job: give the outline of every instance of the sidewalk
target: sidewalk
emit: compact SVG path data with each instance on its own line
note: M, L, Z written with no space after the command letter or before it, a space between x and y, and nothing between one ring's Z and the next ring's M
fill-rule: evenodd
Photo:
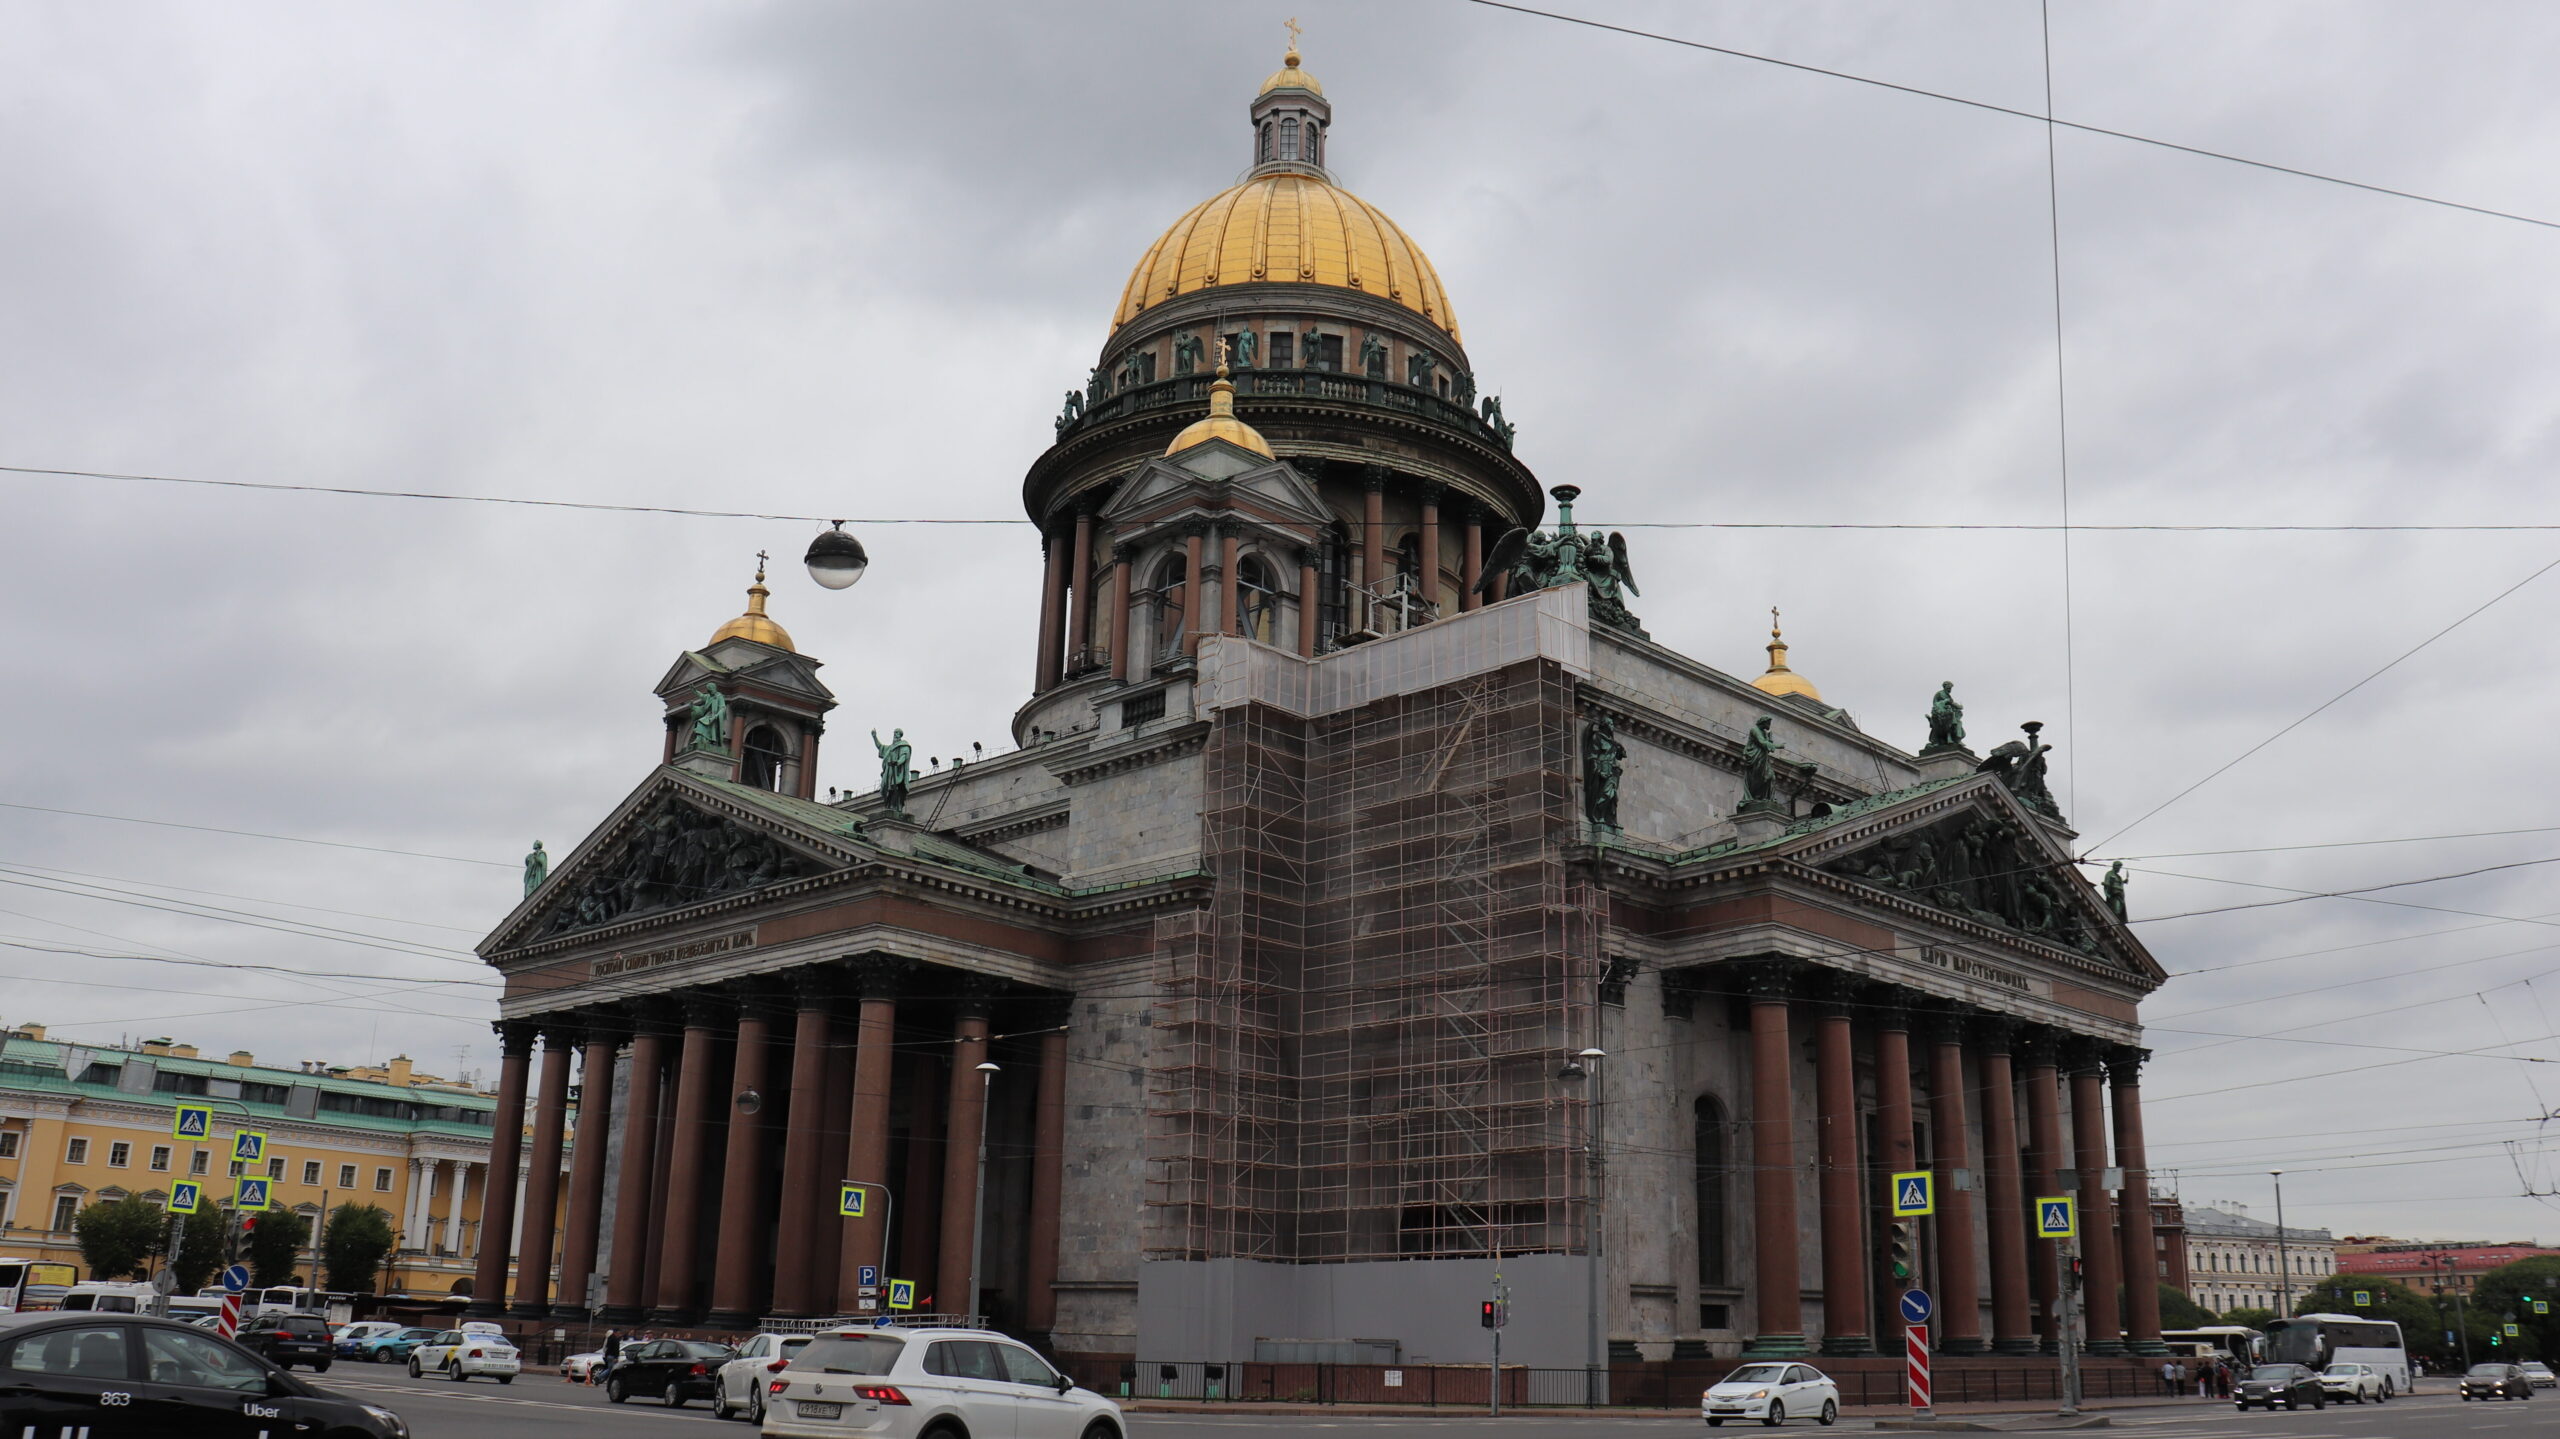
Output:
M1184 1413L1264 1416L1305 1415L1418 1418L1444 1414L1485 1417L1483 1409L1453 1405L1280 1403L1276 1402L1163 1400L1134 1397L1118 1400L1124 1410L1135 1413ZM1584 1413L1617 1418L1698 1419L1697 1407L1667 1408L1549 1406L1515 1407L1507 1407L1503 1417L1550 1418L1561 1414ZM2141 1398L2084 1401L2083 1414L2100 1414L2129 1411L2228 1408L2231 1401L2187 1397L2149 1396ZM2054 1415L2053 1401L1945 1404L1933 1410L1939 1416ZM1842 1418L1872 1420L1908 1417L1908 1409L1901 1406L1842 1406Z

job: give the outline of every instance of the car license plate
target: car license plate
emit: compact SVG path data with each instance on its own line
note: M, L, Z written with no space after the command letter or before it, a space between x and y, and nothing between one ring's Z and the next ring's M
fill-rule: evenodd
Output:
M808 1419L836 1419L841 1417L842 1405L837 1402L798 1401L796 1408L797 1417Z

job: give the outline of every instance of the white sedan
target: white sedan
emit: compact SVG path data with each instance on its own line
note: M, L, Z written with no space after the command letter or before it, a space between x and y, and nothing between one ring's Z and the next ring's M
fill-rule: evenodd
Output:
M817 1334L768 1385L763 1439L909 1439L959 1428L970 1434L1014 1435L1018 1439L1125 1439L1126 1426L1118 1404L1061 1376L1032 1350L993 1331L850 1327Z
M766 1409L765 1398L769 1383L810 1342L812 1335L768 1333L755 1334L740 1347L737 1357L721 1365L715 1375L715 1387L711 1402L714 1418L743 1417L750 1425L762 1425Z
M2332 1364L2320 1374L2321 1387L2328 1398L2361 1402L2384 1403L2391 1397L2391 1387L2380 1369L2360 1363L2341 1362Z
M566 1356L562 1361L561 1370L562 1378L572 1383L593 1384L596 1369L602 1364L603 1356L600 1351L589 1351Z
M1708 1427L1719 1427L1727 1420L1756 1419L1770 1427L1795 1419L1811 1419L1826 1427L1835 1424L1839 1410L1839 1391L1835 1382L1808 1364L1767 1362L1746 1364L1703 1393L1700 1411Z
M435 1375L461 1382L475 1376L496 1378L501 1384L509 1384L521 1369L518 1352L502 1334L478 1328L443 1331L412 1349L408 1369L412 1377Z

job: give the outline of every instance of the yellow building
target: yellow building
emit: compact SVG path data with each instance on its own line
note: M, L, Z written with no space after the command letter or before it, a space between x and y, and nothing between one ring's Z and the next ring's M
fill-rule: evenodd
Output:
M174 1179L200 1180L209 1200L227 1205L244 1167L230 1158L235 1130L256 1130L267 1136L261 1173L271 1181L273 1207L312 1218L345 1203L369 1203L390 1212L399 1239L379 1282L381 1293L423 1298L466 1292L481 1245L480 1211L487 1184L494 1097L463 1084L417 1073L405 1056L378 1068L267 1067L246 1051L208 1061L193 1046L158 1039L131 1050L51 1041L40 1024L10 1030L0 1045L0 1255L79 1267L86 1278L72 1219L86 1205L136 1194L163 1203ZM172 1128L180 1102L209 1104L215 1112L209 1138L177 1138Z

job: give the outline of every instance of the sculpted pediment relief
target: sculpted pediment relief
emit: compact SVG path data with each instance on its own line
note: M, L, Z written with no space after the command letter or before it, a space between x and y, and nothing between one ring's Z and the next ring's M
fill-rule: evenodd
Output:
M581 861L574 870L554 878L555 897L524 929L527 939L545 939L816 874L839 866L798 850L757 829L669 795L638 816L618 843Z
M2094 956L2124 958L2103 914L2093 903L2087 885L2067 870L2070 862L2020 826L1984 810L1970 807L1886 835L1817 864L1823 871L1879 889L1899 892L1953 915L2008 928L2033 939Z

